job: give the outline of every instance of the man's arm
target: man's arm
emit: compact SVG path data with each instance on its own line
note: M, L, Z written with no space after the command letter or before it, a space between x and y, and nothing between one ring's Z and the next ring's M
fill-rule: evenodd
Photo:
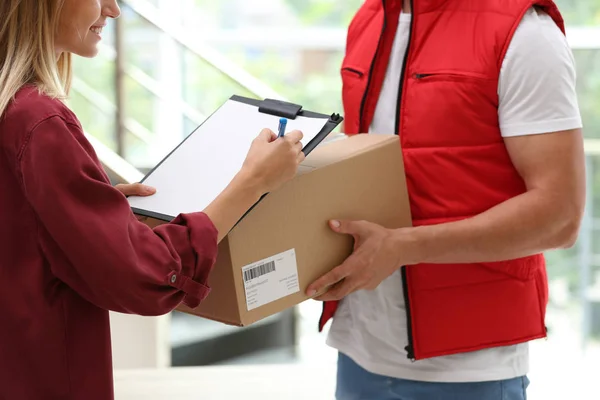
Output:
M447 263L491 262L522 257L553 249L570 247L576 242L585 202L585 162L581 129L536 135L529 135L505 138L506 146L514 166L526 183L527 191L473 218L456 222L422 227L407 231L401 230L395 233L396 239L402 244L405 235L413 236L417 245L411 257L413 262Z
M576 70L573 56L566 39L551 17L537 9L531 9L523 19L515 33L503 61L499 77L498 94L499 105L498 112L500 130L513 164L527 186L525 193L502 203L474 217L457 222L392 231L368 222L344 221L331 223L332 229L337 232L353 235L355 239L355 251L345 262L307 288L310 296L328 286L334 285L320 300L338 299L356 290L374 288L400 266L423 263L452 264L456 263L489 262L518 258L556 248L570 247L576 240L585 200L585 186L584 155L581 129L581 121L576 92Z
M369 222L361 221L332 221L331 226L334 231L354 236L355 242L355 251L345 262L310 285L306 294L313 296L331 288L317 300L339 300L355 290L376 288L380 282L401 266L423 263L437 263L444 264L499 261L518 258L557 248L565 248L573 245L577 236L585 202L585 165L582 133L580 129L551 133L504 138L507 149L515 167L525 182L527 191L476 216L460 221L435 225L390 230Z

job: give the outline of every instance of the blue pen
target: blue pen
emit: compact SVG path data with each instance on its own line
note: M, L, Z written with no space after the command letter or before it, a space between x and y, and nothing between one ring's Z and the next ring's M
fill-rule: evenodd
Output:
M278 137L282 137L285 135L285 131L287 123L287 119L285 118L280 118L279 125Z

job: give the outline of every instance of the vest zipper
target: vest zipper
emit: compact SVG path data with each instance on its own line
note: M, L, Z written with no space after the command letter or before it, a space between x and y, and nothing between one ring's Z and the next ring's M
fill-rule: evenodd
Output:
M414 9L414 1L410 0L412 17L410 23L409 36L407 45L407 49L405 55L403 59L403 64L400 78L398 94L397 107L396 121L395 134L398 135L400 134L400 119L401 115L400 111L401 107L402 95L404 84L405 72L410 51L411 46L411 42L415 18Z
M401 269L402 280L407 320L407 326L408 340L409 344L404 348L407 352L407 358L414 362L415 360L414 347L412 329L412 322L408 291L408 286L406 266L402 266Z
M378 53L379 53L382 41L386 27L385 8L386 10L385 4L385 0L381 0L383 5L384 13L384 18L383 25L378 42L376 51L369 70L366 88L362 98L361 103L359 117L359 132L361 129L361 125L363 117L365 104L369 91L373 72Z
M412 330L412 322L409 299L408 296L408 286L406 276L406 267L402 267L402 279L403 283L407 318L408 344L405 348L407 352L407 357L413 361L415 360ZM384 17L383 25L375 54L371 64L368 76L367 85L361 102L359 118L359 130L362 120L366 101L369 91L373 72L378 53L379 53L386 26L386 18ZM400 111L401 97L406 66L411 43L412 32L414 19L414 15L411 19L411 23L407 49L403 62L403 64L399 87L398 96L395 133L398 135L399 131ZM410 0L411 4L411 10L414 10L413 0ZM382 0L382 4L385 12L385 0Z
M410 52L413 29L415 18L414 0L410 0L412 17L410 24L409 35L406 52L403 60L403 64L400 79L398 93L395 133L396 135L400 135L400 124L402 95L404 86L405 72ZM407 358L415 362L414 346L414 342L412 330L412 319L410 301L408 293L407 267L403 266L401 271L406 312L408 339L408 345L404 348L407 352Z

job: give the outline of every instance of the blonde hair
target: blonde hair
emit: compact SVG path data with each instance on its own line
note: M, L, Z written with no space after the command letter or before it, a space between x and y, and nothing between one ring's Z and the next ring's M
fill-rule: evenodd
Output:
M70 88L72 74L71 53L62 53L57 57L54 43L60 16L64 0L0 0L0 68L0 119L18 91L24 86L29 84L34 85L43 93L51 97L65 99Z

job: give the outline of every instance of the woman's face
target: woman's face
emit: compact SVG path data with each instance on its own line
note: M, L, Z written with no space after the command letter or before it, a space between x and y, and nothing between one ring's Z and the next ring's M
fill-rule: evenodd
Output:
M102 38L102 30L106 25L108 18L119 18L120 10L116 0L64 0L64 4L60 16L55 45L57 53L68 52L76 54L83 57L93 57L97 55L98 51L98 44Z

